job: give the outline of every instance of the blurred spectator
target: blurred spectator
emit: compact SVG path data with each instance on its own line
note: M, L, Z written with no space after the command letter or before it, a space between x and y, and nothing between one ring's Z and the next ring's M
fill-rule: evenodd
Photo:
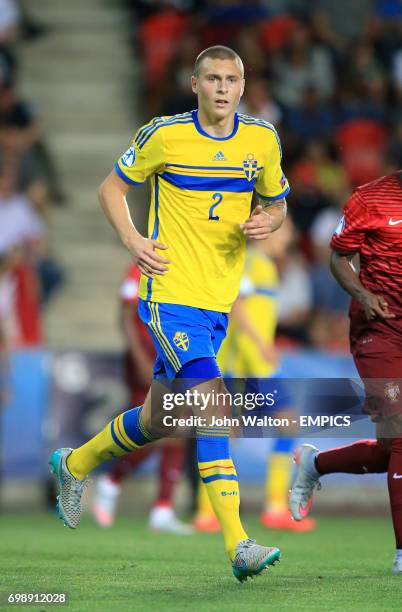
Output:
M374 48L369 44L365 42L360 42L355 48L354 52L351 59L350 72L351 80L362 87L363 95L373 82L384 77L384 70L381 64L376 58Z
M297 20L291 15L282 13L264 21L260 24L261 40L262 46L267 53L274 54L283 49L289 42L292 33L297 26Z
M0 164L6 164L11 162L19 167L17 190L26 194L37 210L43 218L47 218L49 213L48 204L49 195L45 169L43 167L40 159L32 148L26 149L23 136L18 128L4 126L0 128Z
M20 255L21 269L17 267L20 279L23 284L28 276L32 275L32 286L39 302L45 304L61 285L64 279L63 273L57 262L49 256L46 237L46 227L42 219L36 211L27 196L17 191L18 179L18 167L14 164L9 163L0 167L0 252L8 252L16 248ZM38 287L34 279L35 275L39 275L37 279Z
M42 338L39 307L40 301L39 279L36 270L36 261L43 249L45 237L45 228L43 222L34 210L25 196L16 192L15 188L17 181L17 171L14 166L8 165L0 168L0 251L4 259L2 283L2 299L3 309L2 313L3 329L11 348L36 345L40 343Z
M309 87L315 89L321 101L328 100L334 91L335 77L331 56L326 49L312 44L310 31L306 25L299 23L292 33L288 44L280 55L273 61L273 73L274 93L280 103L286 107L293 108L301 106L305 92Z
M344 168L338 160L331 156L329 146L325 140L310 140L305 148L306 158L310 160L314 169L316 178L317 186L320 191L328 201L337 206L343 204L349 194L350 188L346 172Z
M291 231L293 235L289 248L285 254L277 260L280 277L280 284L278 300L278 334L282 339L285 337L293 342L302 343L308 343L306 328L310 315L312 304L312 290L306 261L297 249L297 234L289 216L284 224L284 231Z
M293 148L305 146L309 139L328 138L333 130L335 122L334 118L334 114L330 105L321 101L318 92L314 87L308 86L303 93L300 106L293 108L288 108L285 117L284 124L288 134L287 141Z
M167 71L166 86L164 90L164 95L161 101L159 112L162 115L171 115L185 112L193 110L196 106L196 98L191 89L191 77L193 73L194 59L200 51L198 38L188 33L183 36L177 45L176 51L170 62Z
M206 9L203 13L205 16L205 23L202 29L202 35L201 44L202 48L218 44L233 46L235 41L244 28L251 34L251 31L258 31L258 25L268 16L268 12L261 4L258 0L251 0L247 3L242 0L208 0ZM244 62L247 66L247 56ZM248 68L253 69L252 63ZM253 41L250 41L250 45L253 46ZM248 41L243 41L246 45Z
M165 83L166 72L175 52L176 46L187 29L188 25L188 18L183 14L174 9L168 7L157 13L153 14L148 17L140 24L139 33L139 39L141 44L142 50L144 69L144 74L150 103L154 102L153 96L162 94Z
M49 197L54 202L61 203L65 200L61 189L54 163L42 139L38 122L30 105L17 97L13 87L10 83L5 82L0 85L0 129L2 133L0 145L0 154L17 157L21 160L22 170L22 187L25 191L29 188L31 197L43 215L46 210Z
M8 251L14 247L22 245L29 255L38 253L42 251L46 232L44 224L40 217L35 211L27 197L23 194L16 191L18 176L18 171L16 165L9 163L0 167L0 225L1 229L0 238L0 246L2 251Z
M296 162L293 166L289 177L292 188L291 194L289 197L289 204L293 219L297 227L301 232L307 233L317 213L321 210L330 206L331 202L329 198L322 191L320 187L319 176L317 169L313 161L305 157Z
M336 136L338 145L341 153L341 157L350 182L353 187L364 184L373 180L382 175L383 163L383 155L385 151L386 143L386 130L380 122L363 119L356 119L343 124L338 130Z
M260 76L269 77L270 67L267 62L267 58L262 49L260 37L260 28L258 24L250 24L241 28L237 34L234 45L242 59L247 77L252 79Z
M0 251L0 328L4 350L13 350L17 348L37 346L43 342L39 300L39 284L35 270L28 261L24 260L24 250L18 247L14 247L8 251Z
M319 40L335 50L343 52L346 51L348 44L353 41L364 35L368 28L369 21L375 4L375 0L338 0L335 2L332 0L315 0L312 4L313 13L312 18L312 22L316 34Z
M320 212L315 219L310 232L310 236L314 261L310 269L310 274L312 290L313 314L310 326L310 336L314 345L322 348L348 350L348 311L350 299L347 293L341 288L332 275L329 268L330 252L329 244L333 233L339 221L341 214L339 210L329 208Z
M273 124L277 127L280 123L282 118L282 112L279 106L272 97L271 87L270 82L262 78L256 77L247 80L247 85L238 109L242 113L256 117L267 121Z
M20 13L18 3L14 0L0 0L0 45L8 45L16 41L18 33L18 28L20 21Z

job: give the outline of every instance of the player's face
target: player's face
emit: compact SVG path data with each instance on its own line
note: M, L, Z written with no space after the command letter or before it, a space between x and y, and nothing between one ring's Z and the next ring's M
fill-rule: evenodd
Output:
M192 88L198 97L198 107L208 115L217 119L223 119L234 114L244 90L244 78L239 64L234 60L224 59L226 60L207 58L202 61L198 77L192 77Z

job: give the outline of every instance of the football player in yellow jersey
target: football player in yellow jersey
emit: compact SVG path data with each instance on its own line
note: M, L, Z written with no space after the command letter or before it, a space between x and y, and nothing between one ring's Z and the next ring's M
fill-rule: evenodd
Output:
M100 187L99 195L104 212L141 271L139 315L149 328L158 354L154 369L154 380L144 404L120 415L95 437L77 449L57 449L49 459L60 488L58 507L60 516L71 529L78 526L81 513L81 497L88 473L111 456L122 455L166 435L164 397L166 379L203 394L203 398L215 398L226 390L215 358L226 332L228 313L238 293L244 261L246 237L265 239L281 225L286 213L286 195L290 189L281 168L281 151L278 135L271 124L235 112L245 86L243 65L239 56L228 47L216 46L203 51L196 60L190 86L198 99L198 110L180 115L156 118L138 130L130 146ZM196 430L199 471L220 524L234 575L241 581L260 573L279 559L280 552L277 548L260 546L246 535L239 516L239 491L236 471L229 453L229 428L214 427L213 414L221 414L222 406L207 402L202 424ZM135 229L126 201L127 190L150 177L152 191L148 237L143 236ZM258 193L259 204L251 211L253 189Z
M233 306L226 336L218 356L218 364L224 377L253 379L253 385L266 381L271 389L280 387L282 391L271 413L286 412L289 418L294 418L291 400L286 392L285 385L281 384L279 356L275 347L275 337L278 315L278 297L280 280L276 261L280 260L287 250L292 239L293 229L289 217L282 226L281 231L265 240L249 241L239 295ZM293 438L280 437L275 439L267 468L267 477L265 491L265 508L261 515L261 523L269 528L297 531L309 531L315 528L315 522L312 518L301 530L298 523L292 519L288 507L288 493L290 485L293 457L292 453L294 445ZM203 531L216 531L217 525L211 506L201 483L198 498L197 514L193 522L196 529Z

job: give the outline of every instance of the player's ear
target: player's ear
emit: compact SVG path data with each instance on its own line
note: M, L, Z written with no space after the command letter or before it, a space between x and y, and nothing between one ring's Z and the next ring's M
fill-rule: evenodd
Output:
M243 77L242 81L242 85L240 95L241 98L244 92L245 86L245 80Z
M193 75L192 75L191 79L191 83L192 91L197 94L198 93L197 88L197 77Z

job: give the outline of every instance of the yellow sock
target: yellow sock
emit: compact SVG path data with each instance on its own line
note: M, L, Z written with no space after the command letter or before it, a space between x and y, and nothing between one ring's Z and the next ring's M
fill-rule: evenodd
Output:
M267 511L278 513L287 511L288 507L288 493L292 468L292 456L287 453L274 453L270 456L268 464L265 492L265 507Z
M72 451L67 461L68 468L75 478L82 480L94 469L102 463L115 457L118 457L128 453L144 445L145 442L141 439L142 444L135 443L128 435L124 426L123 417L127 412L119 415L112 421L99 433L82 446ZM134 435L130 430L130 435Z
M198 486L197 493L197 505L196 512L197 516L205 518L215 517L216 516L210 500L206 486L200 478Z
M218 459L213 461L201 462L198 463L201 476L208 492L209 499L221 526L222 531L227 552L231 560L234 560L236 546L241 540L248 539L248 537L242 526L239 513L240 501L239 489L236 470L231 459Z

